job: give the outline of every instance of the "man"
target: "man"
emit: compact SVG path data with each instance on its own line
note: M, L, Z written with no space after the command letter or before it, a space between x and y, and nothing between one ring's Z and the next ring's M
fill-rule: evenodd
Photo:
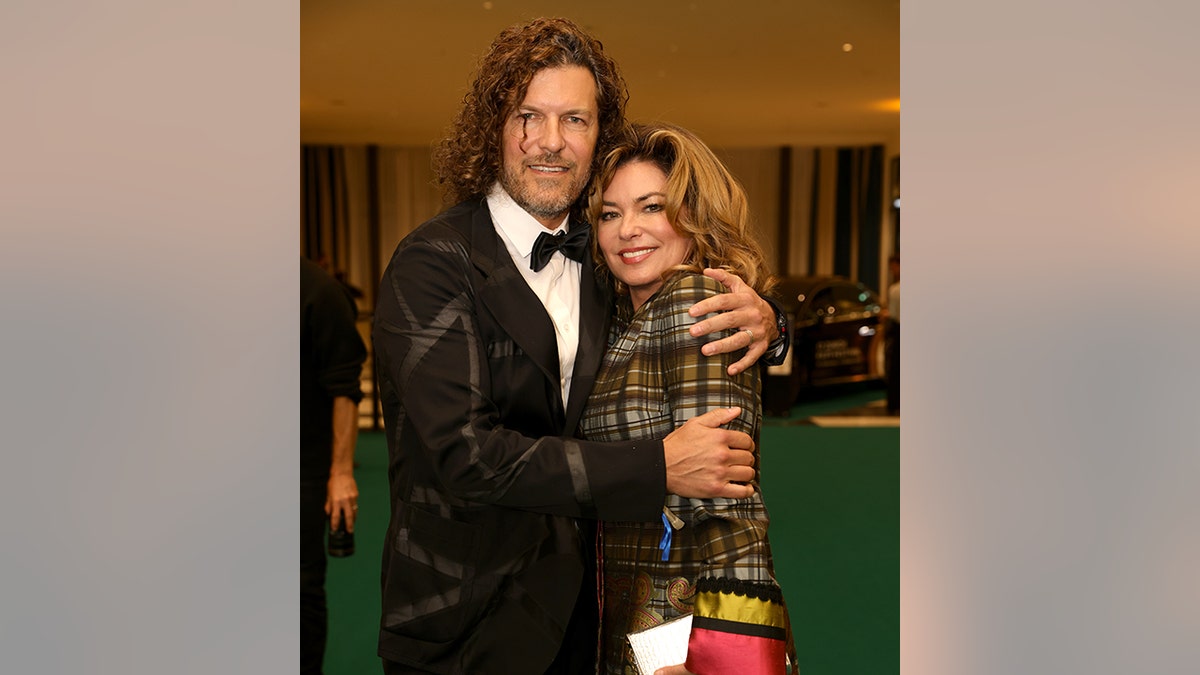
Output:
M326 568L324 538L327 520L334 530L344 521L347 530L353 533L358 493L353 473L353 461L358 429L357 406L362 397L359 378L367 352L355 324L358 309L347 290L315 263L301 257L301 331L300 335L301 375L301 674L321 674L327 628L327 613L324 587Z
M688 496L741 498L751 494L750 437L720 428L737 409L700 416L655 442L595 443L573 438L604 350L612 300L609 290L596 282L587 248L589 229L576 210L595 164L624 124L625 84L598 42L564 19L540 19L502 32L483 59L453 129L435 157L439 178L460 203L422 225L400 243L381 281L374 333L382 400L388 432L392 511L383 558L380 652L386 673L590 673L594 665L596 605L593 519L658 520L667 492ZM772 309L731 275L720 275L735 291L695 307L693 314L730 310L698 324L697 334L741 326L742 331L706 346L708 352L750 348L734 368L745 368L767 350L768 337L777 334Z

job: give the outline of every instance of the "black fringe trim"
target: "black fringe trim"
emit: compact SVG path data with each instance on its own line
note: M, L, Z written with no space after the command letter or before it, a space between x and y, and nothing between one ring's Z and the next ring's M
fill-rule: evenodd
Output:
M705 577L698 580L696 586L696 593L710 592L736 595L782 604L783 600L782 592L778 585L728 578Z
M718 619L710 617L694 616L692 623L693 628L697 628L729 633L752 636L783 641L787 638L786 629L777 627L743 622Z

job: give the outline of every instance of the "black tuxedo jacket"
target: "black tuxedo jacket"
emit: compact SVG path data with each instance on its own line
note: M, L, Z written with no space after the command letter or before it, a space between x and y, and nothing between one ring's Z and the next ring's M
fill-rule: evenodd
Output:
M601 444L573 437L604 352L611 305L610 291L596 283L590 259L585 261L581 276L580 339L568 401L562 402L557 351L552 321L517 269L494 228L485 199L459 204L420 226L400 243L382 278L373 335L388 443L392 512L383 554L380 656L422 673L542 673L556 655L595 547L575 518L657 521L666 493L661 441Z

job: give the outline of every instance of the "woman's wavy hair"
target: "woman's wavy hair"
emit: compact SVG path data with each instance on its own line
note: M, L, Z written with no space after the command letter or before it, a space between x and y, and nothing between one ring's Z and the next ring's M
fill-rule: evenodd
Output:
M664 278L678 271L702 272L705 267L722 268L736 274L761 295L767 295L778 282L768 267L761 248L751 234L748 202L743 187L705 143L688 130L668 123L656 122L629 126L615 147L603 158L590 186L587 216L596 227L604 227L599 219L603 209L603 192L610 185L617 170L632 162L645 161L656 165L667 176L665 206L667 219L679 234L692 238L690 255L682 264L667 271ZM598 237L592 236L592 251L598 274L624 295L628 289L612 275L599 248Z
M434 150L434 168L438 184L443 187L447 201L453 203L485 195L501 174L503 129L509 114L523 101L532 77L541 69L576 65L585 67L594 74L597 92L599 135L590 172L594 173L600 157L609 149L625 124L624 111L628 96L626 84L616 64L603 50L602 43L584 32L572 21L562 18L538 18L525 25L513 26L500 33L480 61L473 81L463 100L462 106L447 135ZM585 198L582 194L578 202L581 207Z

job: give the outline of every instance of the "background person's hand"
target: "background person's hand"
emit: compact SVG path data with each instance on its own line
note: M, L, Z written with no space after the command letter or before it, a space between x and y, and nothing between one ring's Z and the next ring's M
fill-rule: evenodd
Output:
M344 518L346 525L346 531L353 533L359 493L353 475L335 474L330 477L327 486L327 497L325 505L325 511L330 520L331 529L336 530Z
M723 284L730 291L700 301L690 308L689 313L693 318L719 311L715 316L699 321L691 327L690 333L694 338L737 327L737 333L706 344L702 348L703 353L708 356L747 348L746 354L726 370L730 376L735 375L756 363L778 336L774 309L738 276L724 270L708 268L703 273Z
M691 419L670 433L663 441L667 492L689 498L721 498L744 499L754 494L754 486L738 483L749 483L754 479L753 454L754 443L751 437L743 432L721 428L740 414L740 407L713 410Z

